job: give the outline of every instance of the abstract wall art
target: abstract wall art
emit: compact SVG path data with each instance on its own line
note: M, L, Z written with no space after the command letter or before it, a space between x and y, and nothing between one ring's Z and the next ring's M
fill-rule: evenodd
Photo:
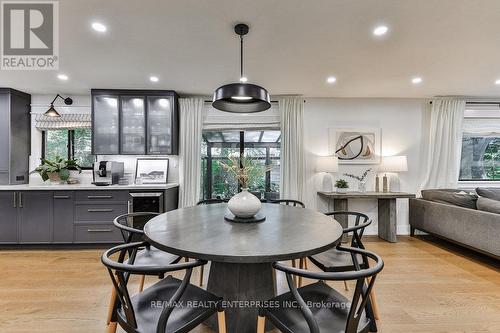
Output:
M340 164L380 164L381 148L381 129L365 128L357 129L353 128L349 129L331 128L329 131L329 138L330 154L335 154L338 158Z

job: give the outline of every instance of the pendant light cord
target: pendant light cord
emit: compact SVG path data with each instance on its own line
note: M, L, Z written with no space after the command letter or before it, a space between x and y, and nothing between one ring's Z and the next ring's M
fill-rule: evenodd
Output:
M243 37L244 36L240 35L240 80L243 76Z

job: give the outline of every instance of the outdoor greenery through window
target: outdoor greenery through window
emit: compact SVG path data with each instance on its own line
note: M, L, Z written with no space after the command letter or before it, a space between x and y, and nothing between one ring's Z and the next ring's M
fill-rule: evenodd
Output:
M463 181L488 180L500 180L500 136L482 136L470 134L464 134L462 142L462 152L460 174L460 180Z
M43 132L44 142L42 156L47 159L53 160L57 156L59 156L70 159L75 159L82 168L91 168L95 159L91 152L91 130L87 128L81 128L83 129L67 130L48 130Z
M202 195L203 199L216 198L229 198L238 192L239 186L234 176L223 169L221 162L228 163L230 156L239 158L241 153L253 163L261 164L263 169L267 166L272 166L271 170L252 178L249 183L249 191L262 199L272 200L279 199L280 167L280 150L281 134L279 130L251 130L245 131L231 130L204 131L202 142Z

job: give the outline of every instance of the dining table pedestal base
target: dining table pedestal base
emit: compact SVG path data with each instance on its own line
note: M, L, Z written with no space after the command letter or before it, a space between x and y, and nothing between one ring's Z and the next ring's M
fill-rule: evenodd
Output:
M212 293L223 298L225 303L225 312L227 332L250 333L256 333L258 310L259 302L267 301L275 296L276 290L273 268L271 263L232 263L212 262L210 268L210 273L208 281L207 290ZM213 316L205 323L217 332L217 319Z

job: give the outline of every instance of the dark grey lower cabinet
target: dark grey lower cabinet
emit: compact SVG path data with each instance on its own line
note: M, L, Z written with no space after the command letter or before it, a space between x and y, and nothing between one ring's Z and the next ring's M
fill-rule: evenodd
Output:
M68 191L55 191L53 194L53 243L73 243L74 227L74 192Z
M0 221L0 243L18 243L18 219L17 196L17 192L11 191L0 191L0 212L1 216Z
M24 191L19 193L18 199L19 215L19 228L20 232L19 243L50 243L52 240L52 191Z

